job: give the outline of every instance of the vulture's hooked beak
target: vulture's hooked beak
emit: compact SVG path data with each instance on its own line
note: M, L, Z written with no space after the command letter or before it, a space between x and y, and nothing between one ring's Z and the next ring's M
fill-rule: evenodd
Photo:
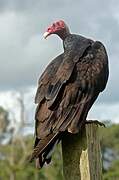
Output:
M43 36L45 39L51 34L49 32L45 32L43 35Z

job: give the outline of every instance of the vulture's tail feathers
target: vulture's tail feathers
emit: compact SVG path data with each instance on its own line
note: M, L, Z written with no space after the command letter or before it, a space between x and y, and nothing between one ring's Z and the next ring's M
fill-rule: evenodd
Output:
M34 160L32 159L36 159L36 167L38 168L42 168L45 163L45 161L48 165L51 161L51 157L55 147L59 142L61 139L62 133L57 133L55 134L51 134L43 139L39 139L38 141L38 138L36 138L35 145L33 152L31 156L30 161L31 162Z

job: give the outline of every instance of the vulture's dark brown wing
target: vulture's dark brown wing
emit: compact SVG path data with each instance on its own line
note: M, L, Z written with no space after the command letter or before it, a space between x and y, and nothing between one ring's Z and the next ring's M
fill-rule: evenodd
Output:
M41 76L38 82L38 87L35 98L35 102L36 104L41 102L44 98L46 98L48 90L50 89L51 85L51 84L58 69L63 60L63 54L61 54L52 61L51 62L47 67Z
M88 40L84 45L80 47L79 52L75 51L77 50L71 51L67 51L54 59L49 65L39 80L37 93L36 94L35 102L38 103L39 103L45 98L47 101L48 108L52 110L54 109L54 105L56 108L56 102L59 97L61 92L64 87L64 86L70 78L73 71L75 65L83 54L85 52L86 48L90 46L90 42Z
M96 99L99 93L105 88L108 76L108 61L106 52L104 46L100 42L96 42L91 45L86 45L82 52L83 53L75 52L67 54L68 52L65 53L60 56L63 59L59 65L55 67L55 74L48 74L48 70L44 73L40 79L39 83L39 87L37 93L37 102L39 103L36 112L36 130L37 142L35 145L34 152L32 158L39 158L42 165L47 159L46 155L41 161L42 148L43 150L45 146L45 152L48 152L48 147L52 147L52 144L54 144L59 134L64 131L67 130L72 133L77 133L82 125L85 121L89 110ZM47 77L47 83L45 83L45 77ZM46 140L49 136L49 140L44 141L45 138Z

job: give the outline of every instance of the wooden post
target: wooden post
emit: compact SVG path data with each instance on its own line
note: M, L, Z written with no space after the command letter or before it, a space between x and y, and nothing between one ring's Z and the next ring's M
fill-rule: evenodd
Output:
M63 163L63 167L64 179L67 180L102 180L102 166L101 157L100 142L99 138L98 125L97 125L94 123L88 123L90 124L86 124L82 131L79 134L73 135L69 133L67 133L64 137L62 141L62 145Z

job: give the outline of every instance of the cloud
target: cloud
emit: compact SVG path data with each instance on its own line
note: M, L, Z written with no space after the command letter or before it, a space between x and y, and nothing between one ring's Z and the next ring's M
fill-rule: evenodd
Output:
M42 35L47 26L55 20L60 19L64 19L70 27L72 32L85 35L85 36L100 40L104 43L107 49L109 55L110 67L110 76L107 88L103 96L102 94L97 102L102 103L100 102L112 103L119 102L119 95L117 86L118 82L117 76L119 67L118 55L119 49L119 40L118 36L119 22L119 15L118 10L119 6L119 2L114 3L113 0L108 1L108 0L102 1L104 0L79 1L63 0L59 1L51 0L53 1L16 0L0 0L0 65L0 74L1 90L19 89L20 87L35 86L37 82L38 77L50 60L51 61L57 55L62 52L62 45L60 40L55 36L50 37L47 41L43 40Z
M1 91L0 94L0 106L2 106L9 114L10 126L15 127L16 131L18 131L21 123L21 105L19 100L22 98L24 106L24 118L25 123L28 127L29 124L29 128L29 129L26 130L29 131L33 133L34 132L33 127L32 129L32 132L30 129L31 129L30 127L32 127L35 125L34 117L35 111L34 97L35 95L36 89L33 87L28 88L24 89L24 91L21 90L17 91L5 91L7 92Z

